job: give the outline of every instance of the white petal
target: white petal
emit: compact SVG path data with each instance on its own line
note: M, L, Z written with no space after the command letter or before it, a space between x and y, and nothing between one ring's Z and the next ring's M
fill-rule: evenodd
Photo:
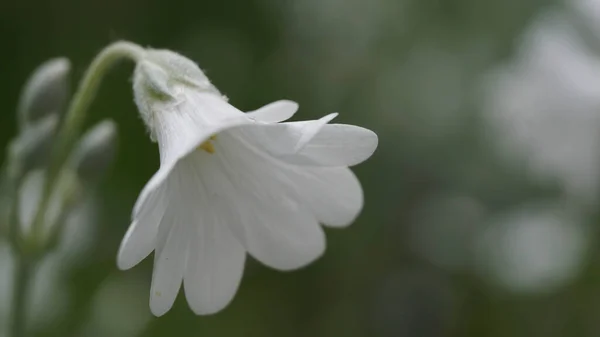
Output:
M163 184L169 176L170 170L164 169L159 169L151 178L146 184L142 190L136 201L132 214L132 220L139 216L144 206L152 208L152 203L146 204L150 196L159 193L159 189L163 186ZM162 193L166 190L163 188Z
M298 104L295 102L287 100L281 100L269 104L262 107L254 111L248 112L247 111L247 115L257 121L267 123L276 123L284 121L292 117L298 109Z
M378 136L372 131L358 126L339 124L324 125L315 136L299 151L298 155L286 158L288 162L298 164L316 164L322 166L351 166L359 164L369 158L374 152L378 144Z
M179 291L183 277L186 260L188 237L185 226L181 223L172 223L170 228L164 230L168 232L165 244L160 254L156 253L153 272L150 299L150 306L152 313L156 316L161 316L171 309Z
M325 237L322 229L312 214L296 202L277 179L273 179L273 174L278 174L270 170L271 167L248 151L243 146L228 135L220 135L215 144L217 157L221 163L210 161L204 165L205 181L210 191L219 190L223 215L228 217L227 223L252 256L266 265L279 270L291 270L307 265L322 255L325 249Z
M237 137L242 139L242 143L246 143L250 144L254 147L259 148L275 157L286 157L291 155L295 155L302 150L319 131L324 126L330 121L337 116L337 112L323 117L319 120L274 124L258 124L244 125L239 127L234 130Z
M302 150L305 146L311 142L314 137L319 134L322 128L328 123L336 117L337 117L338 113L333 113L320 118L319 120L306 122L297 122L287 123L281 124L293 128L298 128L301 135L299 140L294 149L295 154L296 153Z
M255 188L264 188L268 186L272 189L283 189L287 195L296 200L309 209L319 222L332 227L342 227L351 224L362 210L363 202L363 193L360 183L353 173L346 167L317 167L292 165L272 157L257 145L253 144L247 133L235 133L234 137L239 136L237 147L233 143L230 147L241 149L245 148L248 153L238 152L237 157L251 157L244 164L236 163L234 167L244 167L245 171L255 176L244 178L248 180L262 181L265 186ZM253 162L262 163L253 171L248 170L252 163L251 155L256 157ZM233 134L239 129L229 132ZM261 176L261 180L256 177Z
M161 168L171 165L192 152L201 144L212 136L226 129L236 126L255 123L242 112L230 105L220 97L212 93L186 92L179 103L170 105L168 110L155 112L155 130L159 145L161 160Z
M187 166L190 182L189 186L203 185L201 188L187 191L186 195L194 200L195 206L191 206L184 211L189 212L190 230L189 238L190 242L186 270L184 277L184 285L186 297L190 306L195 313L199 315L213 314L223 309L233 298L237 290L243 273L246 251L230 231L223 215L216 210L214 198L209 198L209 194L201 180L199 175L205 167L204 159L215 160L209 154L199 153L188 157L180 164Z
M293 183L295 190L300 196L301 201L311 210L319 222L325 225L333 227L342 227L350 225L356 218L362 209L363 205L363 192L359 181L349 168L341 167L335 168L307 167L290 167L284 171Z
M149 255L155 247L156 243L156 237L158 233L158 228L166 209L168 202L165 192L165 188L161 186L151 193L141 195L137 213L124 238L120 246L117 259L117 265L122 270L128 269L136 265Z
M291 147L295 144L301 143L302 135L314 134L314 131L302 132L306 129L313 130L326 129L328 125L322 127L323 119L311 125L313 122L304 122L303 127L294 129L287 128L291 135L280 129L279 139L272 139L274 146L264 148L265 135L274 136L271 132L276 129L270 125L253 125L249 127L245 126L228 131L238 142L229 146L227 150L238 150L237 158L255 156L254 161L263 163L252 173L247 169L252 163L236 163L233 167L240 167L252 174L265 176L265 171L269 165L277 169L277 173L271 172L263 178L265 187L273 185L280 189L287 189L287 194L308 208L318 221L326 225L337 227L346 226L353 222L362 209L363 203L363 193L359 182L351 171L345 167L320 167L328 158L323 154L328 151L323 147L324 151L320 153L316 146L309 149L316 149L314 158L320 160L318 167L290 165L285 156L273 154L277 151L281 154L285 147ZM373 134L376 142L377 137L371 131L357 127L358 133ZM303 149L311 147L312 139ZM257 180L256 177L247 177L246 180ZM239 151L245 148L247 153ZM344 160L343 154L339 159ZM337 132L333 131L328 133L333 134ZM371 146L370 151L375 148ZM334 129L338 129L336 124Z
M190 233L189 228L189 217L186 210L196 205L189 204L189 200L185 200L177 191L181 188L180 184L170 184L168 186L170 198L176 198L167 209L160 224L158 232L152 281L150 299L150 307L153 314L157 316L161 316L171 308L177 296L183 277L186 264L187 253ZM185 177L176 176L177 181ZM176 170L173 174L180 175Z
M352 166L364 161L372 155L378 144L378 137L374 132L358 126L339 124L327 125L337 114L330 114L318 120L312 121L293 122L277 124L241 126L239 132L244 141L251 144L255 147L262 149L274 157L295 165L314 166Z
M325 250L325 237L322 229L311 214L297 205L293 204L291 200L261 200L257 199L242 206L240 210L241 220L241 228L247 249L252 256L267 266L280 270L293 270L308 265L322 255Z
M190 236L191 241L188 253L187 268L184 279L185 294L188 302L193 311L199 315L213 314L225 308L231 301L236 293L242 277L246 255L246 251L229 230L226 223L218 223L202 226L196 226L194 236Z

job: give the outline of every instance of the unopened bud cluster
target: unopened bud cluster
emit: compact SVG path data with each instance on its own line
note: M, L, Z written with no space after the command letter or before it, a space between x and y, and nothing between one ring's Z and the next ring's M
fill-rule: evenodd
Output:
M55 240L65 218L78 203L87 189L96 185L110 166L115 156L117 141L117 132L115 124L109 120L100 122L81 137L67 163L58 175L54 189L50 192L48 206L43 210L38 209L41 204L49 163L53 154L53 148L70 95L70 61L65 58L55 58L44 63L36 69L24 85L17 110L18 133L9 144L0 180L0 235L5 234L19 242L27 242L30 237L36 237L39 242L30 243L38 248L45 247ZM40 226L33 226L36 220L43 222ZM43 212L41 217L35 216L39 212ZM38 228L39 233L33 233Z

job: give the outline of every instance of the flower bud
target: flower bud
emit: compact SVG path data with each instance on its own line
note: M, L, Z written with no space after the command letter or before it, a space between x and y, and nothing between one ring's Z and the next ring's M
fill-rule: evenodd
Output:
M18 115L20 127L22 128L51 114L61 114L69 95L69 81L70 63L68 59L64 58L55 58L44 63L36 69L27 82L24 87L21 95L18 110Z
M69 212L75 203L81 191L79 182L76 175L71 170L63 170L59 176L58 181L50 196L50 200L43 217L42 235L43 241L46 242L56 236L55 229L63 219L65 214ZM40 205L46 176L44 170L35 170L30 172L25 176L22 184L19 190L19 214L21 222L21 230L24 237L31 235L32 226Z
M115 123L110 120L106 120L96 125L82 136L72 158L72 164L78 175L84 182L93 183L99 181L114 161L117 149L117 128Z
M42 166L47 162L58 125L59 119L58 115L54 114L46 116L29 127L23 130L19 136L11 142L9 149L9 161L17 164L22 175L31 170Z

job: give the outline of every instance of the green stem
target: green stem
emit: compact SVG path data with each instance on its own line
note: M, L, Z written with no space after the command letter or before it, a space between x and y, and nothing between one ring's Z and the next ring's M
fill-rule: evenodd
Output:
M22 256L17 256L13 280L13 294L11 308L11 324L9 333L9 337L24 337L25 335L28 294L29 294L28 290L32 279L31 275L34 271L34 267L33 262Z
M51 193L55 186L58 175L67 159L80 132L85 120L87 110L94 98L101 82L108 69L118 61L127 58L137 62L142 58L145 52L143 48L133 43L121 41L111 44L99 53L88 68L69 106L63 123L56 140L47 174L41 200L32 226L33 238L33 243L37 248L41 239L43 220L49 201Z

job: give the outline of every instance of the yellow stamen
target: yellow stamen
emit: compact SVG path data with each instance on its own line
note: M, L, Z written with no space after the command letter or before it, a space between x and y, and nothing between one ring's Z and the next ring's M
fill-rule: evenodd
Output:
M215 150L214 146L211 141L216 139L216 136L214 135L209 138L209 139L198 146L198 149L200 149L212 154L216 151Z

